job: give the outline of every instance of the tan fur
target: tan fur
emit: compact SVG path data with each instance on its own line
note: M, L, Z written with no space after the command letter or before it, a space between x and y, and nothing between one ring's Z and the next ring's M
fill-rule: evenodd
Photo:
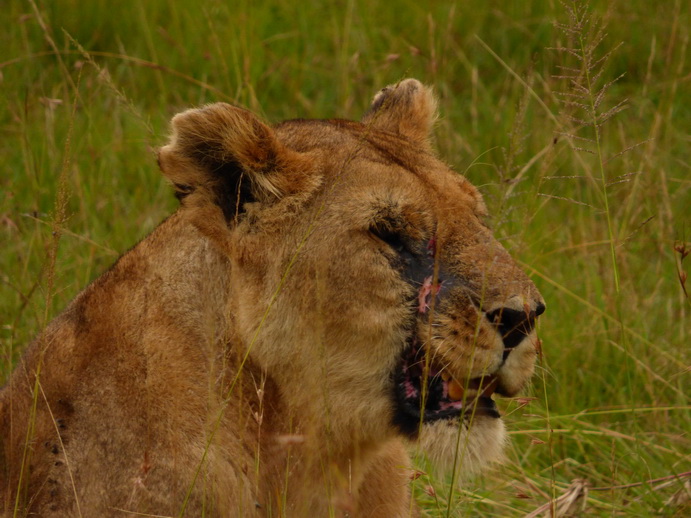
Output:
M478 191L434 156L428 140L437 109L432 92L413 79L383 89L362 121L288 121L271 128L245 110L220 103L176 115L170 143L160 150L160 167L181 197L181 208L87 288L52 322L30 347L0 396L0 512L50 516L329 516L402 517L415 514L408 486L409 462L401 432L394 424L393 376L412 332L419 337L432 359L459 381L495 373L502 393L513 396L531 376L536 355L532 333L502 361L502 338L483 312L504 307L533 312L542 299L529 279L519 270L482 221L487 214ZM461 473L473 472L499 456L504 439L502 420L478 414L421 426L419 443L436 462L456 463ZM395 249L376 233L382 230L402 236L420 257L426 257L425 243L435 243L435 275L453 277L427 311L417 310L420 286L403 278Z

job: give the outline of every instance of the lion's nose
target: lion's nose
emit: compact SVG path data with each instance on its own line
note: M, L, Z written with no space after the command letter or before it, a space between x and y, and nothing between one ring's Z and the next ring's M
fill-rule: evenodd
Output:
M537 316L541 315L545 310L545 305L541 302L536 305L534 310L525 309L520 310L504 307L491 311L486 314L488 319L495 325L500 333L506 349L505 354L506 356L511 348L515 347L533 330Z
M541 302L539 302L536 307L535 312L536 316L539 316L544 313L544 312L546 308L545 304Z

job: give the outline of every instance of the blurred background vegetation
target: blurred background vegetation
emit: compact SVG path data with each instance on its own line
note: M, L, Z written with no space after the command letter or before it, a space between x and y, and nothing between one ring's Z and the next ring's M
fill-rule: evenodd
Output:
M442 158L482 189L498 236L529 272L547 300L548 310L540 324L543 354L538 376L526 397L502 402L512 439L506 464L458 490L427 474L414 481L417 497L428 516L524 516L555 498L577 494L572 479L587 480L586 516L688 516L691 490L689 376L689 272L691 243L691 75L688 64L689 4L683 1L488 1L336 0L320 2L256 1L6 0L0 10L0 268L0 380L2 384L27 343L75 294L177 207L157 169L153 150L166 141L170 116L187 107L220 100L242 104L274 122L287 118L359 118L377 89L408 76L434 86L441 104L435 142Z

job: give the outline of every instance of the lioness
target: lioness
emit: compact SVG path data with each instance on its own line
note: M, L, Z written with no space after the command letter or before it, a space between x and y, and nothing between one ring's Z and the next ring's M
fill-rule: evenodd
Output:
M417 443L436 461L456 462L461 472L473 472L499 456L505 436L492 394L515 395L532 376L536 356L535 319L545 309L540 293L489 232L485 206L477 190L433 155L429 139L437 105L431 91L412 78L381 90L361 122L341 120L291 120L270 128L250 112L221 102L174 116L172 139L159 152L160 169L175 187L181 207L77 297L33 342L0 396L0 505L5 514L52 516L315 516L402 517L416 513L409 493L409 461L404 442Z

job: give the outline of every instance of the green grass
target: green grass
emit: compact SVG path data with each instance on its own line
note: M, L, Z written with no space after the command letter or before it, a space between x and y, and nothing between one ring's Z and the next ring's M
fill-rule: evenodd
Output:
M681 285L691 259L682 260L683 247L691 249L691 94L688 58L690 17L687 2L592 1L590 14L607 22L606 35L593 54L594 61L616 48L589 94L624 73L609 89L595 114L593 96L585 99L586 109L562 102L575 88L563 76L580 61L563 47L587 51L594 35L563 32L553 22L569 24L570 2L393 2L356 0L307 4L287 0L190 3L165 0L108 2L67 0L27 2L11 0L1 9L0 64L0 384L4 381L26 344L71 298L175 208L176 202L158 172L151 149L165 142L170 116L189 106L230 99L274 120L297 117L359 117L378 88L408 76L435 86L442 115L435 134L440 155L484 191L498 235L536 281L549 306L539 328L544 356L525 407L514 401L504 404L512 439L506 464L454 493L447 509L448 485L424 475L415 482L417 497L429 516L522 516L563 493L573 479L588 480L587 516L686 516L690 506L666 504L682 487L691 468L689 384L689 300ZM574 121L605 112L626 99L626 109L596 128ZM49 256L58 241L54 267Z

